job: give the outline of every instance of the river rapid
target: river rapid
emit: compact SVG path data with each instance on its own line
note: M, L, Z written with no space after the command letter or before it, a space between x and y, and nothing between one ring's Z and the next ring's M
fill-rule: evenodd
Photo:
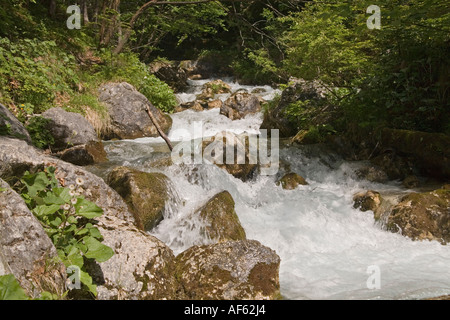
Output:
M352 198L354 193L370 189L383 193L398 194L408 192L397 182L383 184L360 180L354 172L365 163L346 161L323 146L294 146L280 142L280 159L283 164L306 179L309 184L293 190L284 190L274 182L280 175L257 176L254 180L243 182L214 165L190 165L150 166L150 162L169 157L169 151L162 138L142 138L134 140L104 141L109 160L107 165L92 167L91 171L103 177L116 165L131 166L143 171L155 171L165 173L172 181L171 199L162 222L150 233L166 243L177 254L193 245L207 244L211 241L201 236L199 231L204 222L187 217L218 192L225 190L230 192L236 203L235 209L248 238L257 240L276 251L281 258L280 273L281 294L287 299L419 299L450 294L450 248L437 242L423 241L413 241L401 235L384 230L383 225L374 221L372 212L362 212L353 208ZM250 115L243 119L233 121L219 114L219 109L198 112L188 110L171 115L174 123L168 137L175 143L188 139L199 139L203 136L213 136L217 133L226 130L236 133L258 134L263 114ZM185 93L177 94L180 102L193 101L207 80L190 81L191 87ZM279 91L265 85L259 94L265 100L271 100ZM242 86L227 79L233 90L244 89L251 91L256 87ZM192 129L194 122L202 122L202 130L196 134ZM224 100L229 96L225 94L217 97Z

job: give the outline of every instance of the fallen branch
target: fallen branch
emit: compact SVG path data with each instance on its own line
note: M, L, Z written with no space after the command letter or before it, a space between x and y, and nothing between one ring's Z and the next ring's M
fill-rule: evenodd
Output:
M164 139L170 150L171 151L174 149L170 140L160 127L156 118L151 111L149 106L146 106L145 109L149 116L152 122L156 128L160 136Z

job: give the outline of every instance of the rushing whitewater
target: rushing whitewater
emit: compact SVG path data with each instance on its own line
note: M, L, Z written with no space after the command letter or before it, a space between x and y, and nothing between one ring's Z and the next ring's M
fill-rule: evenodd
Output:
M281 259L280 273L281 293L287 299L411 299L432 297L450 293L450 248L437 242L423 241L413 241L406 237L383 230L383 226L375 222L371 212L362 212L352 207L352 197L355 192L371 189L383 192L407 192L398 183L382 184L359 180L354 173L361 163L344 161L338 156L320 146L295 147L281 144L280 161L292 171L304 176L310 184L293 190L285 190L274 184L279 175L258 177L253 181L242 182L216 166L207 164L163 167L153 167L148 164L157 159L169 156L167 148L161 138L142 138L104 143L110 162L109 166L126 165L145 171L161 171L171 179L174 196L162 222L151 233L169 245L177 254L193 245L210 243L209 239L203 238L200 233L203 222L192 217L192 213L214 195L223 190L229 191L236 202L236 212L249 239L254 239L275 250ZM233 121L219 114L218 108L197 113L189 110L172 115L173 126L168 138L175 142L187 139L175 129L190 128L195 121L203 121L203 136L212 136L222 131L257 134L262 120L262 114L252 115L240 120ZM177 96L180 102L192 101L206 80L191 82L191 90ZM269 87L264 87L263 99L272 99L277 91ZM241 88L237 83L229 82L233 90ZM95 168L105 175L108 168ZM250 91L253 87L244 87Z

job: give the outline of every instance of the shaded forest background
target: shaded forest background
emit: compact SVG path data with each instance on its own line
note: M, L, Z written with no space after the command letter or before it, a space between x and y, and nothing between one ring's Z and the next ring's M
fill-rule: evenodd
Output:
M248 84L269 84L285 88L292 77L316 81L327 88L327 101L341 111L327 126L329 132L337 133L346 131L350 126L369 127L387 127L450 134L449 90L450 58L450 3L445 0L383 0L309 1L289 0L209 1L155 0L151 1L99 0L94 1L36 0L3 0L0 9L0 102L8 107L32 132L39 133L44 124L35 115L55 106L82 114L100 126L107 113L97 99L97 89L101 83L118 80L130 82L156 106L167 113L173 112L177 103L172 88L149 72L148 64L155 61L206 60L216 64L224 73ZM81 29L69 30L65 24L71 13L66 12L68 5L78 4L82 14ZM370 30L365 23L370 15L365 11L372 3L381 7L381 29ZM288 106L285 116L295 119L307 128L310 124L302 123L308 100ZM44 147L46 138L42 135L38 139Z

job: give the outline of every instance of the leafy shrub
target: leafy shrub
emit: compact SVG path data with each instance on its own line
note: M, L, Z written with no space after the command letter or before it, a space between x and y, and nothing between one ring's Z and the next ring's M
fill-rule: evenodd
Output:
M95 219L103 214L103 210L95 204L85 199L83 195L90 193L89 189L83 189L84 180L77 178L77 185L72 185L67 188L61 187L55 176L55 167L48 167L43 171L32 173L26 172L21 180L22 186L20 192L28 207L41 223L49 237L56 247L59 257L67 268L79 271L79 279L83 286L82 290L97 295L96 286L92 283L92 279L85 268L90 261L103 262L112 257L114 253L112 249L101 243L103 239L97 227Z
M55 142L53 137L48 128L50 120L39 116L35 116L30 119L26 127L29 133L33 143L37 148L42 149L46 149L52 146Z
M53 41L41 41L37 39L23 39L13 42L6 38L0 38L0 89L6 101L29 107L27 114L40 113L51 107L54 100L58 92L71 92L78 80L75 71L75 60L73 56L66 53Z

